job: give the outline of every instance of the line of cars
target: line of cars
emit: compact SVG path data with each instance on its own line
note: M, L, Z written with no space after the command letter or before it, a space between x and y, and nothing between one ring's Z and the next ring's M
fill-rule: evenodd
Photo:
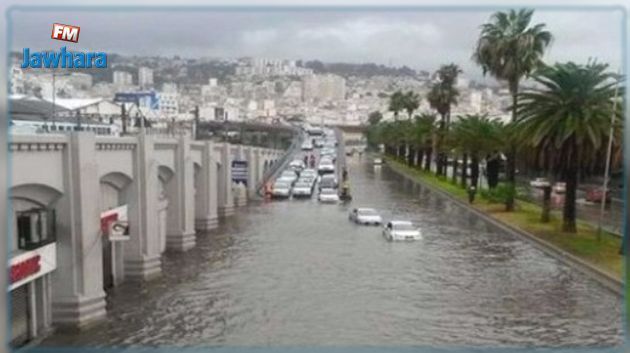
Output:
M338 203L340 199L337 189L339 185L336 175L337 142L332 130L326 129L313 135L309 134L310 139L306 139L302 146L303 152L309 152L316 148L320 149L320 157L317 169L308 169L304 162L296 159L289 164L289 168L282 173L273 186L273 197L290 198L311 197L317 184L318 196L318 201L322 203ZM408 221L398 220L392 220L383 225L382 235L389 241L418 240L422 238L421 231ZM353 208L349 215L349 220L362 225L379 225L383 224L382 218L374 208ZM375 159L375 165L380 165L383 161ZM276 192L277 187L281 188Z
M284 170L274 182L271 195L275 198L304 198L311 197L316 189L314 188L317 184L318 200L322 202L336 202L340 200L337 194L338 182L336 175L336 169L334 164L331 160L322 158L317 169L307 168L303 161L299 160L295 160L290 163L288 169Z
M272 196L275 198L304 198L311 197L315 190L315 186L318 185L318 201L325 203L335 203L339 201L339 196L337 191L338 183L336 176L337 169L336 167L337 147L338 144L333 129L322 129L310 127L307 131L307 137L300 148L305 152L304 161L297 159L293 160L289 165L276 180L272 188ZM319 161L316 167L313 162L314 154L311 154L309 159L307 155L316 148L319 149ZM306 164L311 159L311 169Z

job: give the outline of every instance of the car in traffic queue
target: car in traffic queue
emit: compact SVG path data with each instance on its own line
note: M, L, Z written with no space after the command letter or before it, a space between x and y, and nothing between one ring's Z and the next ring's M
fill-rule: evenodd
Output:
M272 197L277 198L289 198L291 195L291 183L287 180L279 179L273 184L272 193Z
M336 189L338 186L338 181L335 175L333 174L324 174L321 178L319 182L319 190L321 191L324 189Z
M375 209L369 208L355 208L351 210L349 215L349 219L354 222L358 224L367 225L379 225L382 223L382 219Z
M298 174L300 174L302 170L304 170L306 167L304 161L297 159L292 161L291 161L289 165L289 169L292 170Z
M325 188L320 191L318 198L319 201L323 203L337 203L339 200L339 196L337 193L336 189L330 188Z
M316 184L317 178L316 176L312 176L308 175L310 176L301 176L298 180L297 182L300 183L300 182L304 183L308 183L311 187L311 189L314 188L315 184Z
M417 240L422 239L422 235L420 229L415 227L410 221L392 220L385 225L383 229L383 235L387 240L394 241Z
M313 169L304 169L300 174L301 177L311 177L316 178L318 175L317 170Z
M590 202L597 203L601 203L601 202L604 197L604 188L600 186L598 187L592 187L587 190L585 199ZM605 203L607 203L611 202L611 194L609 189L608 189L605 194Z
M298 176L296 172L292 170L287 170L283 171L278 179L290 180L291 185L295 183L297 181L298 177Z
M313 139L313 144L315 148L322 148L324 144L323 140L319 138L315 138L317 139Z
M318 172L320 175L332 173L335 173L335 166L333 162L331 160L327 159L322 159L319 164L318 167Z
M311 197L312 195L313 189L313 185L311 182L300 179L294 186L292 190L292 193L293 197Z
M302 151L312 151L313 149L313 145L311 141L307 140L303 142L301 148Z

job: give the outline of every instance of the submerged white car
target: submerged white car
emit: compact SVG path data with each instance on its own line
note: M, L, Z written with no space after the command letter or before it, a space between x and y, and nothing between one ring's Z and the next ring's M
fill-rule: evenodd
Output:
M410 240L419 240L423 238L419 229L414 227L412 223L408 221L389 221L385 226L383 232L383 236L387 239L391 241Z
M310 197L312 194L313 186L312 182L301 180L299 180L294 186L292 190L292 193L294 197Z
M286 180L290 181L291 184L293 184L297 181L298 177L298 176L295 171L289 170L284 170L278 179Z
M289 165L289 169L297 173L300 173L306 167L303 161L301 160L293 160Z
M336 203L339 201L339 197L335 189L329 188L324 188L326 189L322 189L318 197L318 201L325 203Z
M335 166L332 161L331 161L327 159L322 159L319 164L318 169L318 173L321 174L330 173L334 173L335 171Z
M291 193L291 184L289 181L283 180L279 180L274 183L272 191L272 196L276 198L286 198L290 197Z
M383 222L381 216L377 212L377 211L371 208L354 208L349 215L349 219L354 222L358 224L371 225L379 225Z

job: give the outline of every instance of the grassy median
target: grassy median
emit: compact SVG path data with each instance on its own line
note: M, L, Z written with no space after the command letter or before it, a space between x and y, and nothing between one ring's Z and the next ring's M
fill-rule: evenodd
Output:
M522 200L517 200L515 210L507 213L503 204L489 201L478 192L473 206L498 220L536 236L580 258L617 278L621 279L623 274L623 258L619 253L621 238L607 232L603 232L600 241L597 237L597 230L592 226L578 220L578 233L567 233L562 231L562 215L557 211L551 211L551 221L545 224L540 221L542 210L541 206ZM431 173L412 168L403 163L391 158L385 157L388 163L427 184L438 188L465 202L469 202L466 190L442 177L438 177Z

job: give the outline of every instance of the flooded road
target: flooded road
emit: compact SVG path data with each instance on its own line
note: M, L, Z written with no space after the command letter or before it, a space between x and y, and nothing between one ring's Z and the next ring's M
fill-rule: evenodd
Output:
M57 334L45 340L41 346L76 345L86 346L167 345L206 346L346 345L547 346L593 346L617 344L622 342L621 299L585 276L549 257L525 241L499 232L450 202L405 180L385 167L375 169L366 158L347 158L354 200L349 205L319 205L315 199L265 202L251 202L215 231L197 236L197 247L184 254L168 254L163 259L163 278L146 284L125 284L109 293L108 320L78 334ZM348 221L349 208L360 206L377 208L386 220L394 217L411 219L422 228L424 239L416 242L390 243L381 236L381 228L358 226Z

